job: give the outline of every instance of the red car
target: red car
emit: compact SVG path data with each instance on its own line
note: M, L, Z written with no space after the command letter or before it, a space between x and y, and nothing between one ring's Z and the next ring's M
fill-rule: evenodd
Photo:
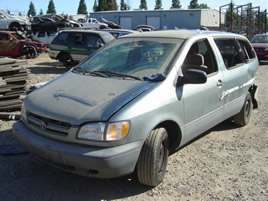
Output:
M22 36L16 32L4 31L0 31L0 56L18 57L26 55L26 58L33 58L39 55L39 53L43 52L47 50L47 47L45 43L28 39L26 39Z
M268 34L258 34L260 35L255 35L252 40L251 42L253 46L258 57L259 61L262 60L268 60Z

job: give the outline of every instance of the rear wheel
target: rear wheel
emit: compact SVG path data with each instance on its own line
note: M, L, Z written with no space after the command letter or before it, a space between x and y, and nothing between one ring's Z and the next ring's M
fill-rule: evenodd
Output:
M146 140L143 146L137 165L137 174L139 182L145 185L152 186L156 186L162 182L163 181L166 170L167 163L168 159L168 136L167 131L163 128L159 128L152 131Z
M69 69L70 68L74 66L75 64L75 63L71 57L70 54L66 53L61 53L59 57L59 61L63 63L63 66Z
M253 107L251 94L248 92L243 106L241 110L238 114L233 117L234 121L234 123L240 126L244 126L247 125L250 119L251 114Z

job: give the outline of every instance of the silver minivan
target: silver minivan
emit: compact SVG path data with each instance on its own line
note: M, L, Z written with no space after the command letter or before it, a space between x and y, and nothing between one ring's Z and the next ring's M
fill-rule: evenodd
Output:
M43 161L67 171L87 176L99 178L111 178L129 174L135 171L140 183L154 187L164 180L169 153L174 152L194 138L223 121L230 118L238 125L245 126L249 121L252 109L258 106L255 95L258 88L254 84L258 62L254 50L246 38L237 34L194 30L170 30L141 33L124 36L103 47L68 72L30 93L24 100L21 112L21 120L13 124L13 131L19 141L34 155Z

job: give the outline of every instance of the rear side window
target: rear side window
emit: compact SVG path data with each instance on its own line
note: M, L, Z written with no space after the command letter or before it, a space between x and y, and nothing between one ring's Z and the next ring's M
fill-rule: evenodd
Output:
M215 39L216 44L221 54L226 67L228 69L235 67L244 62L243 56L241 50L238 45L234 39Z
M246 41L244 40L238 40L239 43L242 51L243 56L244 56L247 61L251 59L255 58L255 55L253 47Z
M69 35L69 33L63 32L61 33L60 33L56 39L51 43L55 44L59 44L62 45L67 44Z

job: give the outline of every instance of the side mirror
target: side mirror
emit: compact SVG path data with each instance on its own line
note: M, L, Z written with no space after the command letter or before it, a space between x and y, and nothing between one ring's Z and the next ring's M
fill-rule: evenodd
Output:
M190 70L185 71L183 77L178 77L176 87L181 86L185 84L201 84L206 83L207 79L207 75L204 71L200 70L192 69L188 69Z

